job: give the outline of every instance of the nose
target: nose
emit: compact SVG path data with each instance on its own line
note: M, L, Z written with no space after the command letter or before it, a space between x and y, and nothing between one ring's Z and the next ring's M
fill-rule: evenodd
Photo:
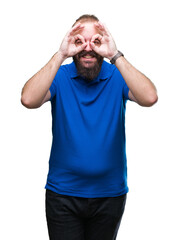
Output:
M92 51L92 49L90 45L90 42L88 41L86 46L84 50L87 51Z

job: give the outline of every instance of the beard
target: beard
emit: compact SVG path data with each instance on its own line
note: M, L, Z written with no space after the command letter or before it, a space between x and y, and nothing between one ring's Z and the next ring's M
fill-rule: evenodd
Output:
M82 51L74 56L73 55L73 59L74 61L79 75L85 79L87 81L91 81L98 76L99 72L100 72L103 60L103 57L102 57L95 52L94 51L88 52L84 50ZM85 67L81 64L80 59L80 58L85 56L86 55L90 55L91 57L95 57L97 60L93 67Z

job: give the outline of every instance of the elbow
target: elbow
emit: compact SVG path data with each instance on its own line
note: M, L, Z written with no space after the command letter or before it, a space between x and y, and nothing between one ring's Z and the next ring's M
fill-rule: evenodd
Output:
M156 92L154 93L152 93L149 95L148 96L145 101L145 103L144 101L141 105L146 107L150 107L154 105L156 102L157 104L158 98L158 96Z
M21 97L21 104L25 107L29 109L32 109L40 107L40 105L36 106L38 105L36 105L29 99L23 95Z
M156 104L158 100L158 96L157 93L152 97L151 102L151 106L155 104L155 102Z
M29 100L23 96L21 96L21 104L25 107L29 109L33 108L32 107L32 106Z
M149 107L155 105L153 104L157 103L158 99L158 96L156 91L154 91L154 92L150 94L149 103Z

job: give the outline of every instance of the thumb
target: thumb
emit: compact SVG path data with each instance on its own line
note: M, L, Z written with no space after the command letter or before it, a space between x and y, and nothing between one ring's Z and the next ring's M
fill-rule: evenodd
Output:
M77 47L77 52L79 52L83 50L87 45L87 43L83 43L83 44Z
M99 52L98 49L98 47L92 42L90 42L90 45L93 50L97 53Z

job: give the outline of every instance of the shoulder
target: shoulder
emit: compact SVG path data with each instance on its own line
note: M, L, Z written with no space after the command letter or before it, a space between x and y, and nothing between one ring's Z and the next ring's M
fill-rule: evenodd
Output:
M104 60L102 64L102 69L103 67L106 72L110 72L111 73L115 70L116 66Z
M117 76L115 75L121 76L121 74L117 67L113 64L106 62L108 61L103 61L102 68L102 69L105 74L109 74L113 76Z
M70 62L72 63L61 65L61 66L59 70L61 73L65 73L66 77L68 76L72 77L77 76L77 71L74 61Z
M116 79L118 81L122 81L122 83L124 79L123 78L120 72L117 67L113 64L109 63L105 61L104 60L103 65L105 67L105 71L107 75L108 73L109 77Z
M58 70L59 73L62 73L67 72L70 64L64 64L63 66L62 64Z
M66 76L70 75L70 64L63 64L65 65L61 65L56 74L55 78L58 79L64 77L68 77Z
M104 79L111 78L111 77L113 74L115 70L115 66L111 64L104 60L103 60L100 73L99 76L99 78Z

